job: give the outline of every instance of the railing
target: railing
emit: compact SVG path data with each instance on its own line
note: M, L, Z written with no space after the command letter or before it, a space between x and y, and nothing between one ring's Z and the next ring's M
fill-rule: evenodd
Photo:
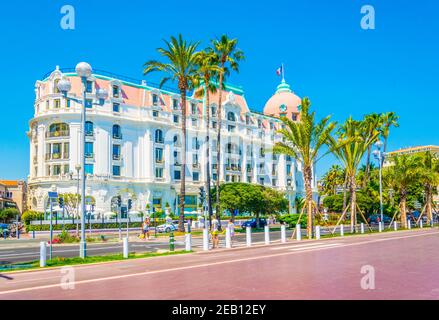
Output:
M94 153L85 153L85 158L90 159L94 159Z
M164 160L162 159L156 159L155 163L156 162L158 164L163 164L164 162Z
M199 168L200 167L199 163L196 163L192 164L193 168Z
M57 130L59 131L50 132L46 132L46 138L63 137L69 137L70 135L70 134L69 130Z
M45 156L45 160L57 160L62 159L62 154L60 153L46 153Z
M113 154L113 160L121 160L121 156L119 155Z

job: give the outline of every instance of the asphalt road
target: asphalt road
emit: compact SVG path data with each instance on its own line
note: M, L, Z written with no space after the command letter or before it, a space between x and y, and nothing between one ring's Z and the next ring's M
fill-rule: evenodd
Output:
M416 230L320 240L305 241L248 248L226 249L182 255L122 261L89 266L83 265L68 269L57 269L29 272L11 273L0 275L0 299L40 299L44 300L73 299L197 299L201 300L210 299L330 299L439 299L439 285L437 244L439 240L439 229Z

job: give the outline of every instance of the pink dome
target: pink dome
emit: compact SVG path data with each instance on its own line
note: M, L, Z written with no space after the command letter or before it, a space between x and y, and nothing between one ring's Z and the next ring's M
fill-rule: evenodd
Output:
M298 120L299 108L301 104L301 98L294 94L287 83L283 79L282 82L277 88L277 90L275 93L267 102L263 110L264 114L277 117L284 116L292 120Z

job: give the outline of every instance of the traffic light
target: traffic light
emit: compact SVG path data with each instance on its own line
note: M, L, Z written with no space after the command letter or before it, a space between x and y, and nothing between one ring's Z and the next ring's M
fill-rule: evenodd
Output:
M119 208L121 207L122 203L122 201L121 196L117 196L117 204Z
M201 204L204 204L206 196L205 190L204 187L200 187L199 190L199 200Z
M128 199L128 209L129 211L132 207L132 199Z
M62 208L64 207L64 200L61 196L58 200L59 204L59 207Z

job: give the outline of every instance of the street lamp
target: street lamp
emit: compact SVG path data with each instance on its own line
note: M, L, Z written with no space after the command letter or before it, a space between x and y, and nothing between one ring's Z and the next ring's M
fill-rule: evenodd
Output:
M92 74L92 68L87 62L79 62L75 69L77 74L81 79L83 86L83 100L68 97L69 99L77 103L82 104L81 123L80 153L81 164L76 166L78 173L78 179L79 177L79 170L82 170L81 211L81 230L80 253L80 258L85 258L86 256L85 218L86 206L85 197L86 185L85 162L85 133L86 111L86 100L87 80ZM67 79L61 79L58 83L58 89L67 99L67 95L71 88L71 82ZM102 105L108 97L108 92L103 89L98 89L96 92L96 97L99 101L99 105ZM78 181L78 189L79 187L79 179Z
M379 140L375 143L376 148L377 149L373 151L374 158L378 160L379 166L379 176L380 196L380 222L383 223L383 208L382 189L382 167L384 159L386 155L386 153L381 151L382 145L383 147L383 142Z

